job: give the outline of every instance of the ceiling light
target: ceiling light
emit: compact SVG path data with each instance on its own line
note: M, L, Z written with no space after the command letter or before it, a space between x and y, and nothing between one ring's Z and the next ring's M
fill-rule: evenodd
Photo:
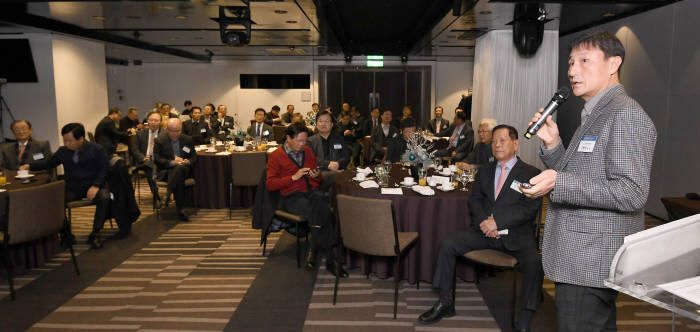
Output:
M478 12L478 14L483 15L489 15L493 12L486 10Z
M178 37L170 37L170 40L173 41L178 40Z
M141 16L132 15L128 15L127 17L126 15L126 18L131 19L141 19Z
M607 12L609 13L604 13L603 16L606 17L612 17L616 15L615 13Z
M99 20L105 21L103 20L107 19L103 16L92 16L92 19Z
M158 8L166 10L175 10L176 8L175 6L165 5L159 5Z
M277 9L279 10L274 10L274 13L282 15L282 14L286 14L289 12L285 10L281 10Z
M176 15L175 18L177 19L184 20L188 18L188 16L184 15Z
M295 24L298 22L295 20L289 20L287 21L286 22L286 23L291 24Z

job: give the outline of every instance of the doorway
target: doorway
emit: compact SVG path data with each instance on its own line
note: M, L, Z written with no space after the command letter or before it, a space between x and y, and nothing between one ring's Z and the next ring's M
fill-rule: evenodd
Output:
M347 102L356 107L365 118L369 118L369 113L372 108L377 107L381 110L390 109L394 119L400 119L402 115L401 110L406 104L411 106L413 116L418 126L424 127L430 119L430 84L431 70L430 66L402 66L378 68L370 68L339 66L319 66L319 74L320 104L324 106L331 106L335 114L339 114L342 103Z

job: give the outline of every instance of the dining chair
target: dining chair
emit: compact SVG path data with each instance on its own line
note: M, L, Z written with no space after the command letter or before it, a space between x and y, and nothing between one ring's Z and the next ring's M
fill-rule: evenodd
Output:
M196 208L198 207L197 196L197 189L196 180L193 178L187 178L184 182L185 188L192 188L193 199L194 207ZM160 210L163 206L159 206L160 199L158 193L154 194L153 204L153 208L156 212L156 216L157 220L160 220ZM156 181L156 188L167 188L168 184L168 181Z
M276 125L276 124L272 126L273 130L273 136L276 142L280 144L281 144L285 137L285 131L287 127L288 126L280 125Z
M232 215L233 205L234 187L254 187L258 185L260 178L266 167L267 158L267 154L264 150L259 152L253 152L233 153L231 156L232 166L231 170L232 180L229 184L229 220Z
M398 302L399 270L400 259L408 247L415 243L419 237L418 232L399 232L397 226L393 205L391 200L364 198L337 194L337 207L340 232L344 247L353 251L367 255L389 257L394 257L393 269L394 283L394 319L396 319ZM336 304L339 280L337 271L333 296L333 304Z
M71 225L69 220L65 218L64 210L65 196L65 181L55 181L46 184L9 191L9 198L7 223L0 234L0 239L2 243L3 259L7 272L11 300L15 300L15 295L13 282L12 263L9 253L9 246L43 238L63 230L65 234L71 234ZM66 243L70 252L73 264L77 275L80 273L71 240L67 240ZM41 202L41 208L37 208L36 202Z

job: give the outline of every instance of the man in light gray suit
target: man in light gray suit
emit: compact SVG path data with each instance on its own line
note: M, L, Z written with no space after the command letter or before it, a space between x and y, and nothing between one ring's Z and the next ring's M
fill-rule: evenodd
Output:
M619 80L619 71L624 59L624 48L615 36L607 32L598 32L580 36L570 43L569 68L568 75L574 94L585 100L581 124L574 134L567 149L562 145L556 123L549 117L537 134L543 143L540 156L548 169L529 180L533 187L522 191L531 198L549 194L550 199L542 247L543 265L547 277L555 282L555 289L559 331L616 331L616 291L604 287L603 280L609 277L611 262L626 236L642 230L644 226L643 212L649 191L650 173L656 137L654 124L639 104L627 95ZM533 122L540 118L542 109L532 118Z

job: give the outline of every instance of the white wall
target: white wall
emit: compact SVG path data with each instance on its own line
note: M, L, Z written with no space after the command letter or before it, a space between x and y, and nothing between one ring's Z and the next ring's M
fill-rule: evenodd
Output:
M84 124L87 131L94 131L98 122L107 115L108 107L106 71L104 44L80 39L54 35L53 40L53 67L56 94L56 113L59 129L69 122L80 122Z
M458 106L461 99L461 95L466 92L472 86L474 62L436 62L434 69L434 92L435 98L433 103L433 107L439 105L443 107L444 111L443 117L448 119L451 123L455 113L454 110Z
M56 104L52 47L52 38L50 34L42 33L28 33L30 34L0 36L0 38L25 38L29 40L35 67L37 74L38 82L32 83L8 83L2 87L2 94L16 119L24 119L32 122L33 136L42 140L48 140L54 150L62 143L58 139L59 132L56 111ZM5 137L14 138L10 129L11 119L6 111L2 116Z
M700 140L700 117L697 104L700 99L700 40L697 36L700 26L697 15L700 11L700 1L684 1L626 18L582 32L605 30L616 34L627 50L621 73L621 81L630 96L639 102L654 122L658 135L651 176L651 188L646 208L647 212L663 217L668 216L659 198L670 196L683 196L688 192L698 192L700 188L700 155L698 147ZM580 112L583 102L572 97L560 110L558 122L564 139L567 143L580 121ZM567 50L568 43L580 34L575 34L560 38L559 81L563 84L568 81L566 77L568 55Z

